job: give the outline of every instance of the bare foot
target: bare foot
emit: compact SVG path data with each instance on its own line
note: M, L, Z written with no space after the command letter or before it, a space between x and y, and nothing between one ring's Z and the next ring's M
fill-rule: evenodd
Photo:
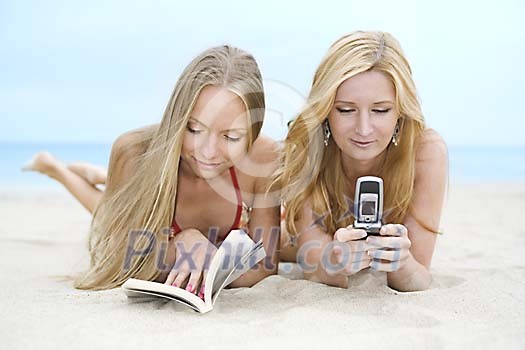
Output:
M67 165L68 169L80 176L93 185L102 184L106 184L107 175L107 171L102 167L94 165L90 163L82 162L74 162L76 163L71 163Z
M64 164L47 151L43 151L36 153L30 161L23 165L21 169L23 171L36 171L51 177L54 178L56 174L58 168L63 167Z

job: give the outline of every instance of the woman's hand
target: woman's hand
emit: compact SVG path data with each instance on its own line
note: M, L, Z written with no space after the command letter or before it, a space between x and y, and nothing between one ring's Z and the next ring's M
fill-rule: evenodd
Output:
M333 250L336 263L334 271L326 271L331 274L335 272L348 276L356 273L363 269L368 268L370 263L372 262L372 258L367 254L368 246L367 242L361 239L367 236L366 231L359 229L354 229L352 225L345 228L339 228L334 235L334 246Z
M176 248L176 258L175 263L169 274L165 283L174 286L184 288L188 291L195 294L202 298L204 297L205 281L210 262L218 249L199 231L195 229L188 229L182 231L174 237Z
M400 224L386 224L380 230L380 236L371 236L367 237L366 242L368 246L368 250L367 254L372 258L370 265L371 268L379 271L391 272L396 271L403 267L407 261L410 255L411 242L408 237L408 231L406 227Z

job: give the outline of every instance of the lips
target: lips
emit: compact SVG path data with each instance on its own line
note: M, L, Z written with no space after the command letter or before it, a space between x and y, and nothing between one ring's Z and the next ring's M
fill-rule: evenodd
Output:
M221 163L212 163L201 161L193 157L193 159L199 168L208 170L212 170L215 169L221 165Z
M365 148L375 142L373 141L360 141L352 139L351 138L351 142L355 145L361 148Z

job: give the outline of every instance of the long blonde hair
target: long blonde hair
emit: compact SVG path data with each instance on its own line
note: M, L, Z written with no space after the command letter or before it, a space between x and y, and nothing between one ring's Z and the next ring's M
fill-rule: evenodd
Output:
M201 90L208 85L223 86L240 97L246 106L249 124L248 141L249 149L261 130L265 106L262 78L255 59L249 54L239 49L226 45L209 49L198 56L186 67L176 84L165 110L163 118L158 127L141 132L131 147L140 146L145 150L136 160L137 168L126 183L110 192L105 192L94 213L89 235L88 246L91 262L89 269L77 277L74 284L76 288L97 290L117 287L130 277L148 280L156 278L160 272L156 263L162 247L167 247L168 237L165 230L170 228L174 216L177 188L179 163L183 139L192 109ZM144 234L135 235L134 250L148 252L130 261L125 261L125 255L129 245L128 236L134 230L141 230Z
M306 106L291 125L284 143L282 155L282 166L275 174L275 183L280 187L285 208L286 227L291 236L297 235L295 224L305 200L311 199L313 213L320 216L325 215L324 224L328 232L333 234L337 228L347 226L353 223L353 215L348 215L349 203L345 197L345 180L341 160L341 151L331 138L326 148L323 142L323 124L333 106L337 90L341 83L357 74L371 70L382 72L391 80L396 92L396 106L399 113L399 144L395 147L392 143L387 147L384 162L379 174L374 174L384 179L385 197L384 206L386 214L385 220L389 222L400 222L409 209L413 191L415 172L415 148L417 140L426 127L411 74L411 70L398 42L389 33L357 31L344 36L335 42L329 49L316 72Z

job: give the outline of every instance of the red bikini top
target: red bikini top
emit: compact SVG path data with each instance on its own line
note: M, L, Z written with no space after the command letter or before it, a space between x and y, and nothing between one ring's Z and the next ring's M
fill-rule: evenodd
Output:
M229 231L241 228L241 216L243 209L243 203L240 189L237 177L233 166L229 170L233 185L235 189L237 201L237 209L235 218L234 222ZM174 236L182 231L181 227L177 223L174 214L172 225L172 232L169 237L171 240Z

